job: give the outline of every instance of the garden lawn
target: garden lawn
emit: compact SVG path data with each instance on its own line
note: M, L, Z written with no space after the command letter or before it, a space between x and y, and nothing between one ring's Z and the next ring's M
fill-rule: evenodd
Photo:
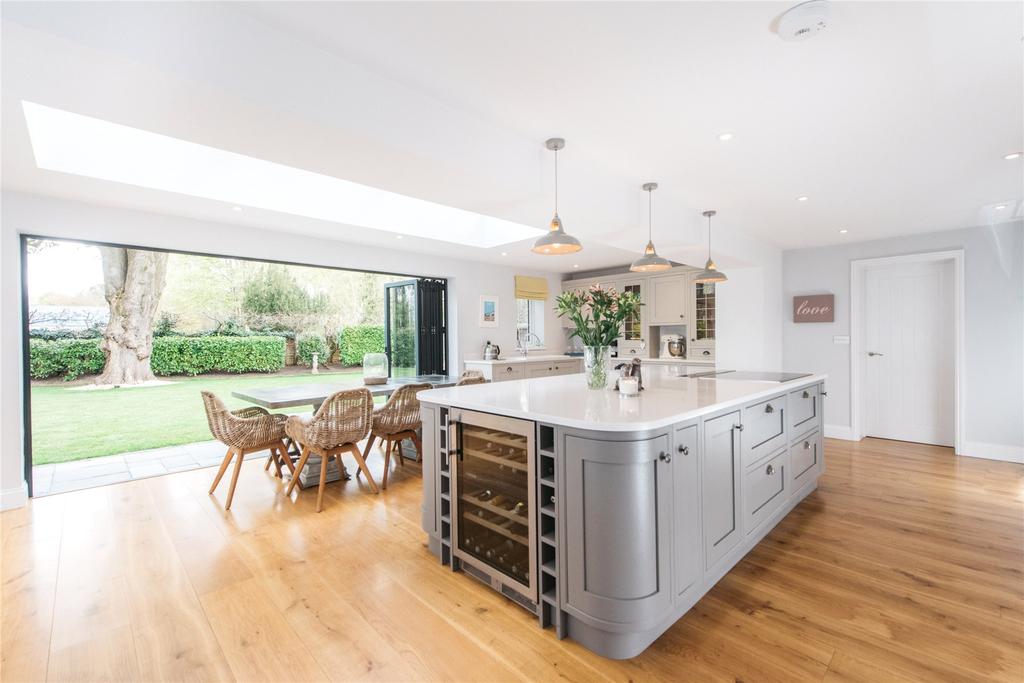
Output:
M52 385L32 386L31 403L33 465L71 461L161 447L211 440L200 391L212 391L234 410L251 404L231 396L231 392L245 388L267 387L335 381L361 386L361 371L357 369L313 375L255 375L204 377L174 379L171 385L87 391ZM307 413L312 408L308 406L273 412Z

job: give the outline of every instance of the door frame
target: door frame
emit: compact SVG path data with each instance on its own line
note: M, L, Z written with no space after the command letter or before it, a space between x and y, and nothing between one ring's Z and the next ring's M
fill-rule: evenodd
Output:
M864 313L865 297L864 289L866 272L875 268L918 263L938 263L951 261L953 265L953 283L954 403L954 452L961 456L964 439L963 419L965 413L962 399L965 395L964 354L965 323L964 318L964 249L875 258L851 260L850 332L851 336L850 385L851 428L853 440L864 439L863 416L865 411L863 405L864 365L861 359L863 353L865 317Z

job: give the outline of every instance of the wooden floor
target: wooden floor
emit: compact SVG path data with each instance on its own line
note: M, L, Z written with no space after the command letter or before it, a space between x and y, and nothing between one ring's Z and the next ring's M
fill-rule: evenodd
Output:
M315 492L306 491L290 502L259 462L246 463L230 514L221 511L221 498L205 495L214 471L207 469L38 499L27 508L2 514L2 680L423 680L613 680L872 681L1024 681L1024 517L1022 513L1022 466L953 456L949 450L873 439L856 444L829 440L822 484L675 626L637 659L608 661L538 628L536 618L465 575L450 573L427 552L419 525L420 481L416 465L397 470L386 493L373 497L357 480L330 485L323 514L314 514ZM370 464L379 475L382 458L378 452Z

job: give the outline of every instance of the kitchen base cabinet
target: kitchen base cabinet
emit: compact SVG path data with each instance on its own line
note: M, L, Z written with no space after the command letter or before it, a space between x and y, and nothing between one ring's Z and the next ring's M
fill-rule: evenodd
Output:
M704 544L706 568L709 569L742 539L740 523L741 470L739 436L740 426L740 411L733 411L704 422L704 436L701 456L702 464L702 497Z
M815 399L814 418L806 410L794 421L782 407L808 394L821 395L820 378L810 383L793 382L776 394L759 392L747 403L734 403L695 416L684 414L671 424L633 430L586 428L535 421L537 440L537 487L541 494L536 568L541 580L537 596L508 590L508 586L481 576L452 552L452 488L449 462L452 443L447 415L456 403L431 405L428 392L421 399L424 434L433 431L434 439L424 439L424 496L434 497L433 505L424 504L423 525L430 549L450 568L484 581L539 617L540 626L554 625L557 637L569 637L602 656L619 659L637 656L692 607L784 517L816 488L823 466L820 429L794 435L792 426L806 427L821 419L821 402ZM778 423L784 425L782 445L745 466L748 429L757 443L774 442ZM501 467L509 447L497 433L483 436L479 447ZM496 512L484 520L495 528L503 528L509 517ZM762 426L750 429L749 424L757 418Z
M579 373L583 371L583 363L581 358L564 356L552 359L524 360L520 358L508 359L501 361L464 361L465 370L475 370L481 372L486 380L493 382L536 378Z
M611 623L654 624L672 602L670 571L672 532L672 464L667 433L642 439L608 440L607 434L589 435L583 433L569 432L563 435L565 471L565 499L566 538L575 539L562 555L567 561L567 589L566 611L579 618L603 625Z

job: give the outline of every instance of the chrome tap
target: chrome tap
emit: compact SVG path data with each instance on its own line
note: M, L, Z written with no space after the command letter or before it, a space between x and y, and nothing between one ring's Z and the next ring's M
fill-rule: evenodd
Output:
M517 330L516 339L516 348L522 355L524 359L528 357L528 354L530 338L538 345L540 345L540 338L535 334L531 332L522 330Z

